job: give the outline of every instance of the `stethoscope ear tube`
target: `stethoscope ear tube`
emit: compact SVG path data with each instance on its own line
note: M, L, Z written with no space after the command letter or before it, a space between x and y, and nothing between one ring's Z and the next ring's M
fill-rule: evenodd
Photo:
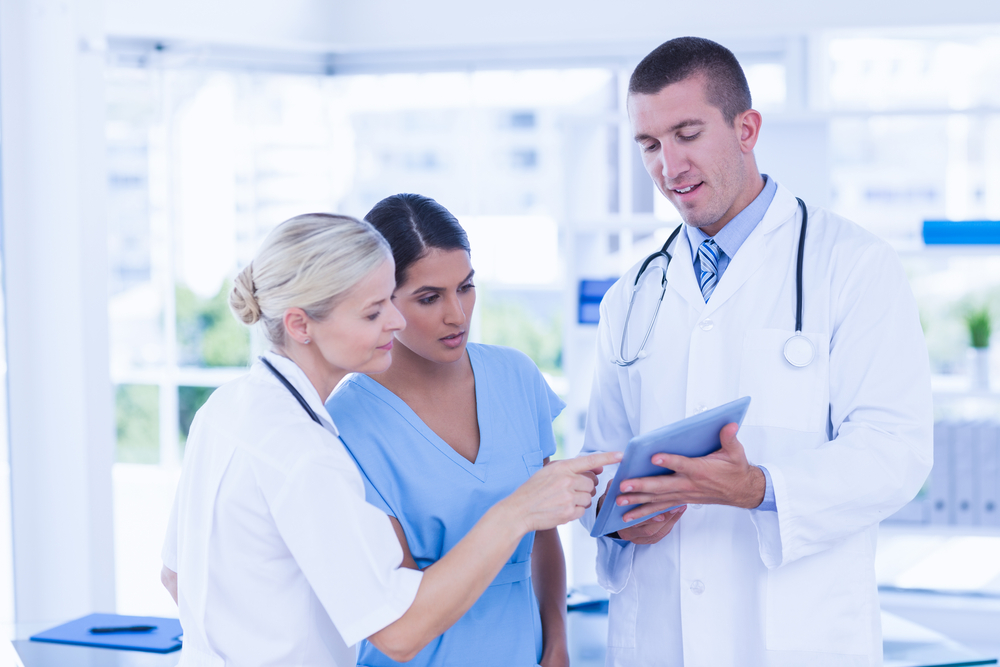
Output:
M667 282L666 273L672 257L667 249L677 236L684 225L680 225L673 231L660 250L647 257L641 265L634 281L628 307L623 325L621 342L617 357L610 360L617 365L626 368L647 355L645 348L658 314L665 293ZM631 359L626 359L626 343L629 324L635 300L640 288L641 279L651 262L662 256L666 261L661 282L662 288L661 294L649 325L646 330L636 355ZM801 198L795 197L802 214L796 261L796 286L795 333L786 342L783 348L783 353L788 363L796 367L807 367L815 359L816 349L814 343L802 333L803 311L803 277L804 249L808 218L807 207Z

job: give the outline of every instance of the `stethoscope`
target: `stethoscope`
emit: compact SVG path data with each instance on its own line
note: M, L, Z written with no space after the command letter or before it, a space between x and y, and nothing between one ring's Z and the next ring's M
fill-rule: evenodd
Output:
M670 235L660 250L648 256L641 265L633 284L632 291L623 327L621 342L617 356L612 361L618 366L627 367L646 357L645 348L657 318L667 286L667 272L672 256L668 249L678 235L682 226L678 226ZM661 293L636 355L627 360L627 339L628 325L637 294L640 290L643 274L652 262L661 257L665 260L665 265L653 267L661 271ZM802 213L802 220L798 246L796 266L796 308L795 333L784 343L783 352L786 361L793 366L802 368L809 365L815 357L815 347L811 340L802 334L803 282L803 269L804 247L808 217L807 208L802 199L797 197L798 205Z
M281 373L264 357L259 357L260 360L280 382L296 399L313 421L322 426L326 427L320 418L310 406L306 400L298 390L289 382L285 376Z

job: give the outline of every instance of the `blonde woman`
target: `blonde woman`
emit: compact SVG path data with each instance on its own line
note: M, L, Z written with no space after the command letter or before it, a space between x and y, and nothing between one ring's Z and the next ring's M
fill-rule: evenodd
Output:
M394 659L406 661L463 615L492 581L526 534L577 518L591 501L595 479L592 469L617 461L617 455L601 455L546 467L487 512L463 540L424 572L401 568L403 553L387 515L365 502L363 480L322 403L348 372L378 373L390 367L394 333L406 325L390 299L395 286L393 258L384 240L369 224L341 216L316 214L293 218L278 226L237 280L229 304L243 323L261 325L273 347L244 376L219 388L198 413L192 425L170 528L165 539L163 581L179 604L185 640L180 665L327 665L341 667L355 664L354 644L365 638Z

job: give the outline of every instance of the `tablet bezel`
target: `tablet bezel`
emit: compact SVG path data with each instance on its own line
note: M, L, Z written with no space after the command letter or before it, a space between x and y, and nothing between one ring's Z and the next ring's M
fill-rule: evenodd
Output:
M620 484L627 479L673 474L672 470L653 464L651 460L654 455L660 453L677 454L691 458L705 456L721 448L719 433L724 426L730 423L742 424L751 400L748 395L725 404L652 431L636 436L629 441L613 480L608 484L607 493L591 533L592 537L603 536L637 524L668 511L673 507L627 522L622 520L623 515L638 506L634 505L619 506L615 501L620 493Z

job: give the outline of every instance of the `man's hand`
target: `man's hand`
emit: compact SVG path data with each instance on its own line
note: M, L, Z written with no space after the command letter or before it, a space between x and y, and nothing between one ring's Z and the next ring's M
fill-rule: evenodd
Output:
M757 467L749 464L743 447L736 437L738 425L731 422L720 431L721 449L705 457L691 458L664 453L653 455L652 463L673 470L676 474L626 480L621 483L621 494L617 499L617 505L638 506L624 515L626 522L643 517L672 506L689 504L713 504L735 506L749 509L757 507L763 500L766 484L763 472ZM654 530L660 524L670 523L669 519L654 523L658 516L649 521L619 532L623 539L630 539L622 533L642 527L647 534L642 540L659 535L654 541L661 539L670 530Z
M659 514L641 523L620 530L610 536L632 542L636 544L655 544L668 534L686 510L686 504L664 513ZM598 514L606 496L607 490L598 500L597 507Z
M635 544L654 544L660 541L669 533L688 507L683 505L665 513L659 514L644 522L619 530L617 535L622 539L627 540Z

